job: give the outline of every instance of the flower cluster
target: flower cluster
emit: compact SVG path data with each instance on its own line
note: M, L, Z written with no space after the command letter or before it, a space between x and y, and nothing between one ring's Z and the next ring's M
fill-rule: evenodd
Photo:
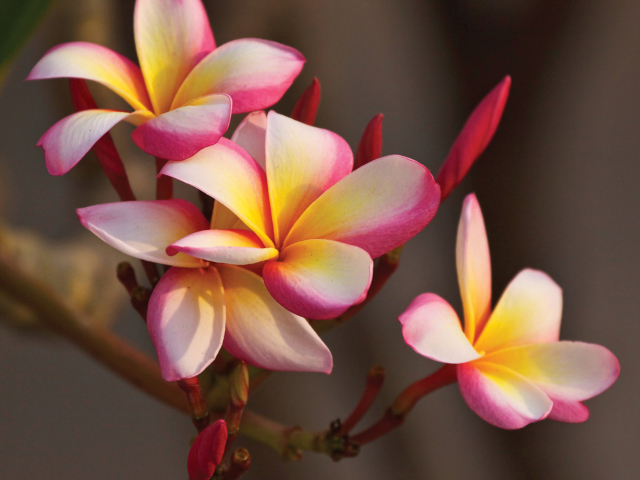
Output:
M478 105L460 134L436 179L419 162L397 155L381 156L381 117L376 117L366 130L356 160L347 142L335 133L312 125L319 96L317 81L296 107L295 119L266 109L278 102L302 69L304 57L292 48L269 41L250 39L235 40L217 48L201 0L137 0L134 21L135 39L140 66L104 47L80 42L64 44L49 51L32 70L28 79L66 77L100 82L124 98L135 111L123 112L93 108L89 91L83 91L84 106L49 129L40 140L49 172L56 176L67 172L122 119L137 126L131 138L141 149L161 160L159 178L184 182L215 200L213 211L206 214L187 200L170 198L123 201L77 209L81 224L109 245L156 268L155 264L170 266L152 286L146 319L165 381L187 381L191 393L198 377L226 350L226 356L264 370L332 372L332 354L307 320L332 320L367 299L375 276L375 267L430 223L440 204L460 182L494 135L508 96L510 81L508 76ZM581 402L604 391L616 380L619 368L616 358L602 346L558 341L562 299L560 288L542 272L526 269L513 280L492 312L489 254L482 216L475 195L465 199L456 248L458 273L464 309L464 330L451 306L435 294L420 295L400 317L405 342L425 357L456 366L455 373L465 400L480 417L497 426L511 430L546 417L569 422L585 421L589 412ZM220 419L202 430L192 447L188 462L190 478L211 478L234 437ZM225 138L232 114L249 113L229 139ZM245 400L233 418L238 426Z

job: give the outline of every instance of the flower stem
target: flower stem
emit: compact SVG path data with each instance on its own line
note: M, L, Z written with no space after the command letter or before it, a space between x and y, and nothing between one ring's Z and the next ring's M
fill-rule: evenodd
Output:
M173 178L163 175L156 178L156 200L164 200L173 198ZM167 162L167 160L156 157L155 159L156 163L156 171L158 175L162 169Z
M341 425L338 434L348 434L360 421L365 414L366 414L377 397L384 383L385 373L384 368L378 365L374 365L368 372L365 390L357 406L345 421Z
M209 411L201 391L199 380L196 376L192 378L188 378L178 381L178 385L185 394L189 408L189 412L193 423L199 434L209 425L210 416Z
M440 388L455 382L457 379L455 365L445 365L434 373L412 384L408 387L397 397L392 406L387 409L381 419L369 428L351 438L352 442L362 445L371 442L403 424L408 414L419 400L428 394Z
M76 345L96 360L129 382L168 405L180 411L188 413L187 404L181 391L174 382L167 382L162 379L157 363L103 327L96 325L90 325L79 317L62 302L49 286L29 276L13 265L6 258L0 257L0 289L36 314L41 322Z
M127 174L122 161L118 153L110 133L108 132L93 145L92 149L96 156L104 173L117 193L121 201L130 201L135 200L135 196L131 188ZM90 92L86 83L83 79L71 78L69 84L72 102L75 110L78 112L91 109L98 109L97 105Z

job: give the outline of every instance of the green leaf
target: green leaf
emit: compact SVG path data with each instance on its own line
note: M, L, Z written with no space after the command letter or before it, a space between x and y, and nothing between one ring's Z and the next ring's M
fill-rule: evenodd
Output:
M46 11L47 7L52 3L52 0L0 0L0 79L8 63L26 41Z

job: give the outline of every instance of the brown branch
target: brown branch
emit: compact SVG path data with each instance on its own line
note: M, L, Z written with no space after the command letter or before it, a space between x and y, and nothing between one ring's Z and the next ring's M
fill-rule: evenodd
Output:
M0 289L35 313L43 324L73 343L96 360L137 387L177 410L188 413L188 409L182 393L176 384L162 379L157 363L100 325L91 325L81 319L61 301L48 285L26 274L9 262L6 258L0 257Z

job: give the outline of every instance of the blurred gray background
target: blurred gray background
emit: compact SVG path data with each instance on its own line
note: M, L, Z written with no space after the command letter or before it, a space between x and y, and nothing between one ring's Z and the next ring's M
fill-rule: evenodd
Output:
M325 456L309 454L299 463L284 463L268 448L241 438L252 454L253 466L244 478L251 479L600 479L637 479L639 474L640 394L639 320L640 224L637 189L640 182L640 3L633 0L322 0L205 0L218 44L246 36L279 41L299 49L308 59L302 74L276 109L285 114L315 75L322 82L322 100L316 125L337 131L355 148L366 124L375 113L384 112L384 154L398 153L419 160L435 173L473 106L508 73L513 77L512 93L494 141L428 227L407 245L398 271L380 295L349 324L325 336L335 358L334 374L276 374L249 400L251 408L286 424L321 430L337 417L345 418L360 397L368 367L377 362L387 367L387 381L379 400L362 425L373 423L402 388L438 367L404 345L396 317L420 293L432 290L459 307L454 258L456 226L464 194L475 191L486 219L493 264L495 300L518 270L528 266L547 271L564 289L563 338L603 344L617 354L623 370L616 385L588 403L593 418L578 426L545 421L515 432L502 431L483 422L468 409L454 385L423 399L402 428L363 449L359 457L335 463ZM193 428L186 418L135 390L62 339L0 327L0 479L186 479L186 457ZM0 176L3 217L11 226L35 230L55 242L79 236L94 247L101 243L78 225L74 208L116 200L91 157L63 178L49 177L36 141L50 125L72 111L66 81L23 82L31 67L52 45L82 39L106 45L134 59L132 20L134 0L59 0L16 60L0 92ZM117 126L113 132L140 198L151 199L152 192L139 179L152 174L152 160L137 151L129 137L132 126ZM125 306L119 314L114 330L152 354L144 324ZM93 89L101 106L122 107L115 95L101 87Z

